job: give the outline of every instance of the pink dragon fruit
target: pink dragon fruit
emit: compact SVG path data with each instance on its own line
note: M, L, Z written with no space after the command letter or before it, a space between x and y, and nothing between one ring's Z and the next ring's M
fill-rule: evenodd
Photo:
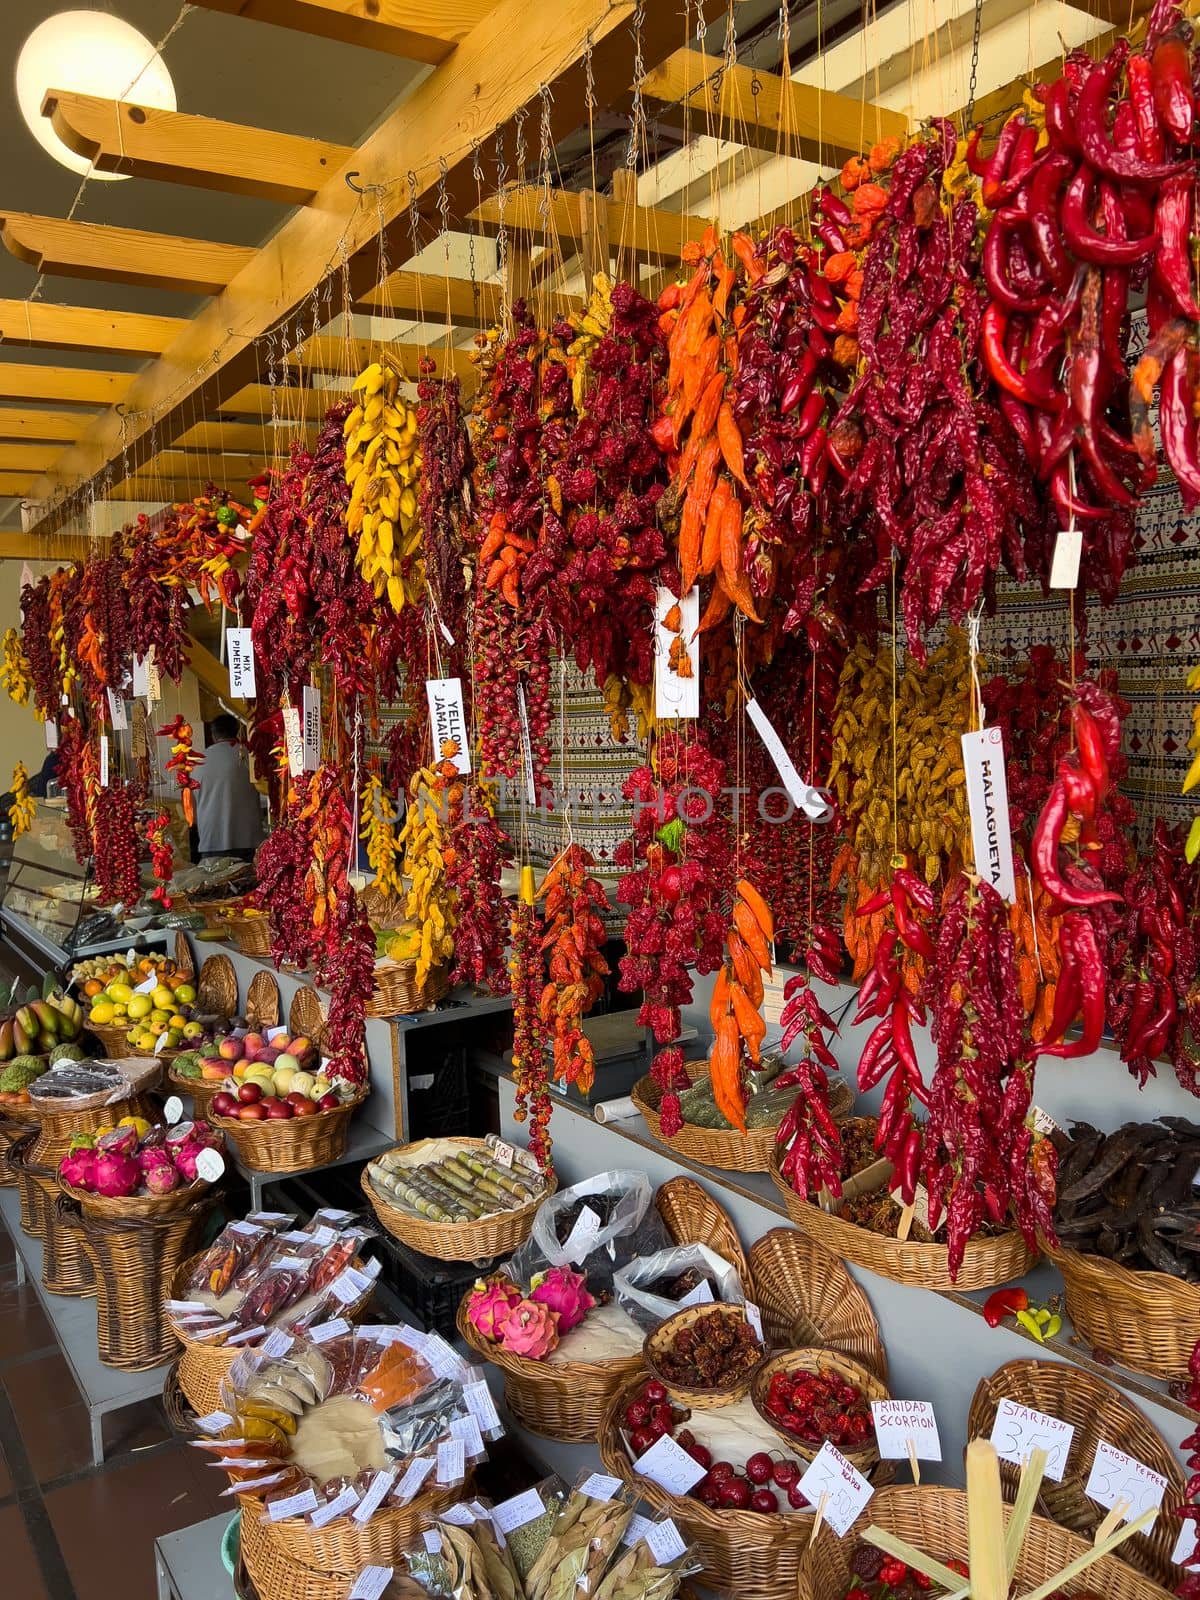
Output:
M199 1141L191 1139L184 1144L175 1148L171 1153L176 1168L183 1181L188 1184L196 1182L198 1178L197 1165L197 1158L207 1146Z
M94 1177L94 1191L105 1198L123 1198L134 1194L139 1186L142 1176L136 1160L127 1155L104 1151L96 1157Z
M467 1314L469 1320L483 1338L494 1341L499 1337L499 1325L507 1315L508 1311L522 1300L520 1291L512 1281L503 1275L496 1275L484 1280L478 1280L474 1286L468 1303Z
M533 1280L529 1299L558 1313L558 1333L563 1336L583 1321L586 1313L595 1307L596 1302L587 1289L585 1275L567 1266L555 1266Z
M224 1144L224 1137L221 1132L205 1121L197 1120L192 1127L191 1142L197 1142L201 1147L213 1148L223 1152Z
M150 1166L143 1174L143 1183L151 1195L165 1195L180 1187L182 1180L174 1165L169 1159Z
M127 1125L114 1128L99 1136L96 1141L97 1150L106 1154L130 1156L137 1150L138 1138L135 1127Z
M173 1168L173 1162L170 1154L159 1146L140 1149L135 1157L140 1171L144 1174L148 1173L152 1168L163 1165Z
M543 1304L527 1299L522 1299L510 1308L499 1328L499 1340L501 1347L514 1354L534 1360L544 1359L555 1349L559 1341L558 1330L558 1314Z
M98 1157L96 1151L89 1147L80 1147L65 1155L59 1164L59 1174L65 1182L77 1189L90 1191L94 1188L96 1167Z

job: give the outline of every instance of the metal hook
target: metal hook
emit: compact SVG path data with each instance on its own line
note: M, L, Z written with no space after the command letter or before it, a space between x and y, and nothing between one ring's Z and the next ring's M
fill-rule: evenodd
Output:
M118 402L114 407L116 414L121 417L125 417L128 414L126 402Z
M356 169L345 174L344 179L349 189L361 196L365 195L367 191L364 187L354 181L360 176L360 170Z

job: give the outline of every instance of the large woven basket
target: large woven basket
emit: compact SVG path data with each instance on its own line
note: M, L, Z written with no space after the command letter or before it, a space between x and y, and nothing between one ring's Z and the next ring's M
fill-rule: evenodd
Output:
M637 1474L624 1449L620 1434L620 1415L646 1379L644 1368L612 1394L597 1431L603 1469L631 1486L655 1512L672 1518L686 1542L697 1544L704 1571L699 1581L725 1593L754 1600L795 1600L813 1519L806 1513L767 1514L735 1510L712 1510L693 1498L674 1495ZM820 1600L838 1600L843 1589L820 1594Z
M278 1025L282 1014L280 992L277 982L271 973L261 970L253 976L248 987L244 1013L248 1024L251 1028L262 1029Z
M345 1153L351 1117L368 1095L364 1086L353 1099L336 1108L307 1116L288 1119L243 1122L236 1118L210 1115L209 1120L234 1145L243 1164L254 1171L268 1173L292 1173L310 1170L336 1161Z
M827 1528L823 1529L807 1557L799 1600L837 1600L851 1582L850 1560L855 1547L857 1531L875 1524L941 1561L968 1558L967 1497L959 1490L936 1486L918 1488L897 1486L879 1491L868 1504L858 1524L841 1541ZM1020 1590L1040 1586L1089 1548L1083 1540L1039 1516L1032 1517L1015 1569ZM1086 1591L1102 1594L1106 1600L1168 1600L1167 1592L1111 1555L1090 1566L1080 1577L1057 1592L1065 1597Z
M1059 1247L1049 1252L1064 1281L1067 1312L1076 1330L1091 1346L1132 1369L1166 1379L1187 1379L1189 1358L1200 1336L1200 1286L1154 1271L1130 1270L1105 1258Z
M166 1284L172 1279L181 1259L194 1249L197 1236L216 1199L211 1191L184 1211L154 1219L100 1219L79 1214L84 1246L90 1257L96 1274L99 1359L105 1364L134 1372L154 1368L178 1352L178 1342L163 1310ZM77 1204L64 1198L64 1208Z
M288 1010L288 1027L291 1038L305 1037L319 1050L325 1043L327 1024L326 1013L318 991L310 986L302 985L294 993Z
M56 1185L67 1198L76 1202L84 1215L97 1220L150 1220L167 1217L186 1210L214 1187L201 1179L189 1185L183 1185L166 1194L138 1194L121 1197L110 1197L79 1189L69 1184L59 1176Z
M445 1261L480 1261L511 1254L529 1235L537 1212L541 1205L557 1189L557 1180L552 1170L547 1176L547 1186L541 1194L523 1206L475 1221L438 1223L414 1216L390 1202L372 1185L365 1166L360 1177L361 1186L380 1223L388 1232L422 1254ZM453 1142L461 1146L487 1149L486 1140L455 1136ZM428 1138L400 1148L417 1151L439 1142Z
M444 1509L471 1494L471 1476L469 1468L466 1484L451 1488L437 1487L423 1491L406 1506L387 1506L376 1513L364 1526L342 1516L321 1528L314 1528L298 1517L267 1525L268 1542L291 1562L316 1573L355 1577L365 1565L394 1565L406 1549L419 1542L422 1529ZM261 1502L246 1496L238 1496L243 1508L243 1519L261 1513Z
M144 1092L113 1104L81 1109L64 1102L61 1110L46 1103L38 1107L39 1128L30 1159L36 1164L56 1168L69 1149L72 1137L78 1134L93 1134L103 1128L113 1126L122 1118L128 1116L140 1117L151 1123L161 1122L161 1111L156 1103Z
M771 1176L783 1196L790 1218L796 1226L844 1260L913 1287L962 1291L991 1287L1024 1276L1036 1258L1017 1231L975 1238L967 1242L958 1277L950 1278L947 1245L935 1242L901 1241L860 1227L801 1198L780 1175L777 1158L770 1166Z
M86 1248L79 1220L79 1213L66 1204L62 1193L52 1191L45 1184L46 1204L46 1225L43 1237L42 1282L47 1291L54 1294L79 1298L94 1296L97 1292L96 1276L92 1259Z
M37 1136L37 1129L31 1129L12 1140L8 1146L4 1158L7 1169L11 1174L19 1190L19 1219L22 1230L30 1237L42 1239L45 1231L47 1193L36 1181L27 1164L29 1153Z
M252 957L263 958L270 957L271 951L270 922L265 915L246 916L241 915L231 919L228 925L238 949L244 954Z
M891 1398L886 1385L861 1365L836 1352L818 1349L801 1349L782 1352L762 1363L753 1375L750 1390L755 1409L774 1430L790 1451L805 1461L813 1461L825 1442L812 1443L802 1440L777 1425L767 1410L764 1403L772 1376L779 1371L787 1373L806 1372L840 1377L856 1385L867 1402L880 1401ZM842 1444L836 1445L840 1453L865 1475L880 1460L872 1426L869 1442L857 1448Z
M7 1160L7 1151L15 1141L30 1131L33 1124L14 1119L6 1113L0 1116L0 1187L16 1187L17 1179Z
M103 1024L88 1022L85 1028L100 1042L104 1056L110 1060L124 1059L136 1053L127 1038L128 1027L123 1023ZM157 1055L157 1059L165 1064L172 1060L184 1047L164 1047Z
M1075 1428L1062 1482L1044 1478L1036 1507L1041 1515L1090 1541L1106 1512L1084 1493L1098 1447L1102 1441L1132 1457L1167 1479L1166 1506L1184 1501L1186 1480L1176 1455L1158 1431L1120 1390L1087 1372L1065 1363L1015 1359L981 1380L972 1399L967 1426L967 1438L990 1437L1000 1401L1005 1398L1068 1422ZM1121 1546L1114 1558L1132 1565L1163 1586L1172 1587L1179 1574L1170 1557L1180 1530L1180 1520L1163 1512L1147 1532L1137 1534ZM1015 1499L1020 1469L1002 1460L1000 1470L1005 1499Z
M727 1212L701 1185L690 1177L681 1176L662 1184L655 1195L655 1205L673 1241L702 1244L736 1268L746 1297L753 1300L754 1290L751 1271L735 1227Z
M887 1359L877 1323L866 1294L839 1259L796 1229L780 1227L769 1231L753 1244L748 1261L768 1343L777 1348L817 1347L847 1355L883 1381L888 1379Z
M398 962L389 962L375 967L374 986L365 1006L365 1014L369 1017L383 1018L411 1014L432 1009L445 997L449 989L449 966L441 965L430 968L423 983L416 982L417 962L415 958Z
M260 1521L260 1509L254 1501L243 1506L240 1528L240 1559L257 1600L347 1600L355 1581L347 1575L323 1574L288 1557L273 1537L271 1526Z
M668 1136L663 1132L660 1114L663 1090L651 1077L645 1076L636 1083L629 1093L653 1137L677 1153L701 1164L732 1171L763 1172L770 1170L776 1139L776 1129L771 1127L749 1129L745 1135L734 1129L709 1129L685 1122L676 1134ZM838 1119L848 1115L853 1105L853 1092L842 1080L834 1080L831 1096L831 1108ZM707 1077L707 1062L690 1061L684 1065L693 1084Z
M231 1018L237 1011L238 989L236 971L230 958L225 953L215 953L208 956L201 966L196 986L197 994L195 1009L201 1013L215 1015L222 1018Z
M667 1377L662 1370L661 1361L677 1335L714 1311L713 1304L702 1303L680 1309L650 1330L643 1342L643 1360L652 1375L662 1383L673 1401L691 1410L717 1409L734 1404L749 1392L755 1368L750 1368L734 1381L718 1386L696 1386L684 1384ZM737 1313L740 1321L747 1321L740 1307L730 1307L730 1313ZM758 1356L760 1363L764 1352L760 1350Z

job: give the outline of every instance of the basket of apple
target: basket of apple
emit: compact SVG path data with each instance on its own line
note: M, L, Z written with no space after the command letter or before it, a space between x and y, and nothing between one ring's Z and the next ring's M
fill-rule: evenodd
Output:
M86 1027L101 1041L106 1055L114 1059L134 1054L155 1054L170 1062L179 1052L195 1048L207 1035L206 1024L194 1014L197 997L195 975L162 956L144 956L132 966L116 961L82 981L81 986L89 1005Z
M239 1035L232 1034L216 1042L215 1054L199 1057L200 1078L188 1083L216 1084L207 1113L235 1147L244 1165L260 1172L296 1172L329 1163L344 1154L351 1115L366 1096L366 1086L349 1084L323 1074L315 1046L306 1036L288 1039L278 1034L273 1042L255 1031Z
M152 1217L184 1210L214 1185L224 1173L223 1138L215 1128L203 1121L180 1123L169 1129L129 1115L114 1127L72 1137L71 1148L58 1165L58 1185L69 1198L77 1201L84 1215L103 1219Z

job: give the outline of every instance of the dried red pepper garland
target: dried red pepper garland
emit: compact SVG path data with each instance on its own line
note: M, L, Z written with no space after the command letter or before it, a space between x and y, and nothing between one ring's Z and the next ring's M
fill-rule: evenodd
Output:
M33 585L25 585L21 593L22 625L21 632L23 649L29 664L37 713L44 720L57 719L60 709L60 687L51 638L50 577L45 575Z
M539 999L539 1019L552 1030L554 1077L563 1084L575 1084L585 1096L595 1083L593 1047L582 1031L582 1019L604 991L604 979L610 970L602 952L606 934L600 911L608 907L605 891L593 875L596 861L579 843L571 842L549 867L543 886L546 931L542 940L549 978Z
M144 660L153 649L155 664L160 673L178 684L190 654L190 634L187 622L190 606L186 583L178 578L170 582L165 576L175 565L170 550L171 542L166 532L153 526L143 515L123 535L125 580L129 597L128 638L132 653Z
M146 837L150 851L153 874L157 884L151 894L151 899L158 901L164 910L170 910L174 902L166 889L174 870L174 848L169 834L170 816L166 811L161 811L147 822Z
M805 1199L823 1187L837 1198L841 1193L842 1144L840 1132L829 1105L829 1073L839 1068L827 1041L837 1030L834 1021L822 1007L805 974L796 974L786 982L784 993L785 1004L780 1019L783 1030L781 1050L785 1052L801 1037L807 1047L800 1062L772 1083L773 1090L795 1081L798 1091L775 1136L780 1156L780 1174Z
M277 964L287 962L300 967L308 966L313 938L312 915L304 892L313 857L312 817L303 815L298 798L293 798L288 811L259 847L255 857L256 888L250 902L266 914L269 923L272 955Z
M449 803L444 858L447 884L456 902L454 964L450 980L452 985L466 983L498 994L506 986L505 955L508 922L501 887L501 873L513 850L507 835L495 820L491 794L480 783L463 783L463 801Z
M421 360L418 386L417 433L421 462L418 498L426 583L436 613L435 628L439 621L455 643L443 638L445 647L453 650L464 660L467 652L466 588L462 569L471 507L471 476L474 464L461 399L459 378L435 379L435 363L427 357Z
M91 797L92 787L96 782L96 763L95 752L80 721L72 716L63 718L59 734L59 780L67 799L67 818L77 862L82 866L91 858L93 850L92 816L93 808Z
M548 1130L551 1112L551 1099L548 1087L548 1046L546 1025L541 1020L539 1008L543 986L542 943L543 927L536 908L522 897L514 905L511 923L511 951L509 963L513 1009L514 1038L512 1062L516 1091L514 1120L520 1124L529 1119L528 1149L544 1171L549 1169L551 1145Z
M129 908L138 900L140 894L135 817L140 796L136 787L113 775L107 787L101 787L97 793L94 812L94 873L98 889L98 901L102 904L122 903Z

